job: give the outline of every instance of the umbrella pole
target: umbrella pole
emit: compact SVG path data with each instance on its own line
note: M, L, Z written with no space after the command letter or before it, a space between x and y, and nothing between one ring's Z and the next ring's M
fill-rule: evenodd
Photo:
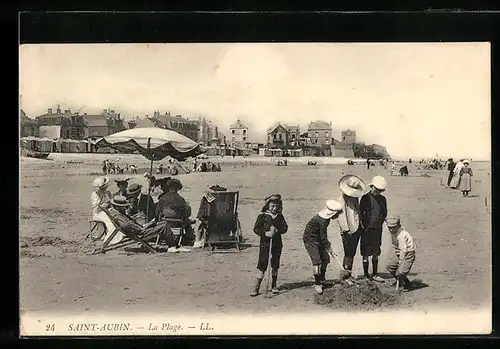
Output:
M151 194L152 184L150 179L149 183L148 194L147 204L146 215L148 218L149 221L149 209L151 198ZM150 176L153 176L153 158L151 155L150 170ZM148 153L150 150L150 144L151 138L149 138L148 141Z

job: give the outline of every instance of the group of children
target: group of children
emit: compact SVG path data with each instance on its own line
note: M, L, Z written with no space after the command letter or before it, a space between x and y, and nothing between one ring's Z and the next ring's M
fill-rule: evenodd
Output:
M339 187L342 193L338 200L328 200L323 208L308 221L305 227L303 235L303 243L312 263L315 290L318 294L322 294L326 278L327 267L330 262L330 255L337 258L328 239L327 230L332 220L337 222L341 235L344 252L343 267L341 274L342 279L348 279L352 277L352 267L358 244L360 242L364 276L379 282L385 281L378 274L378 259L381 253L382 233L382 227L385 222L391 234L392 242L397 259L391 260L386 267L387 271L395 278L395 284L403 291L410 290L412 285L407 276L410 271L415 260L415 244L412 237L402 226L399 217L393 217L387 218L387 206L386 199L382 194L388 185L384 177L374 176L368 191L362 179L353 175L346 175L339 180ZM257 264L258 274L250 296L257 296L265 273L268 268L269 260L271 265L272 284L271 288L272 294L278 294L277 279L283 245L282 237L289 229L283 214L283 206L282 199L279 193L266 198L264 206L255 223L254 231L260 238L258 262ZM371 257L373 274L369 275L369 257Z

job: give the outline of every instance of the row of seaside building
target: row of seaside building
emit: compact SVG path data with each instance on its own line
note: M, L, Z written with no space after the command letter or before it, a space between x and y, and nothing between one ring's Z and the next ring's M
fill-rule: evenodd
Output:
M332 123L318 120L310 123L306 131L302 132L299 125L290 125L279 123L268 129L266 141L260 143L251 141L248 127L239 119L229 127L229 136L224 135L215 124L203 117L196 119L189 119L179 115L172 115L168 112L162 113L154 111L153 116L136 117L132 120L126 120L112 109L103 109L100 114L81 114L73 112L69 109L61 110L59 106L54 110L48 107L47 112L32 119L21 110L20 121L20 134L22 138L31 137L60 142L52 149L59 152L73 152L73 148L78 148L80 152L92 152L96 151L91 145L99 138L128 129L139 127L156 127L169 129L177 132L207 147L209 155L246 155L252 152L265 156L322 156L353 157L356 140L356 132L351 130L345 130L341 132L340 139L334 139L332 132ZM87 146L83 146L84 140Z

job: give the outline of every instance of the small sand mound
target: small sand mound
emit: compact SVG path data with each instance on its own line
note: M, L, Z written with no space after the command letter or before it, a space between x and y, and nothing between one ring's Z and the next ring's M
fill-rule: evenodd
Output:
M424 174L420 174L420 177L430 177L432 176L426 173L422 173Z
M70 240L65 240L59 237L55 236L40 236L36 237L25 237L21 238L20 247L23 248L35 247L46 246L56 246L54 247L69 245L73 245L77 242Z
M322 295L315 295L315 303L337 309L356 310L366 310L370 309L394 306L398 304L398 298L392 295L382 293L375 283L368 280L364 281L358 281L352 286L344 283L340 284L334 284L332 288L325 289Z

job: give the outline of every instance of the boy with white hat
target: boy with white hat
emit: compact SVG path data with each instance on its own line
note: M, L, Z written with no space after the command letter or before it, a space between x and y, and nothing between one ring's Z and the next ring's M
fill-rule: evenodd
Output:
M315 282L315 289L318 294L323 294L323 283L325 282L325 278L327 266L330 262L329 253L333 254L330 243L327 236L327 228L331 220L336 219L343 208L338 201L330 200L326 202L325 207L314 216L309 221L306 225L303 237L303 242L313 264L313 271Z
M372 256L372 262L373 272L372 277L374 281L383 282L384 280L377 274L378 270L378 259L381 253L382 233L382 227L384 222L387 217L387 203L386 199L382 194L385 190L387 186L387 182L385 178L381 176L375 176L370 185L370 191L361 198L360 204L361 220L363 224L364 230L361 235L360 250L362 257L364 276L369 278L369 257Z
M392 217L385 220L391 234L392 242L397 258L389 262L386 268L389 273L395 278L397 283L402 290L403 291L407 291L411 289L411 282L407 277L407 275L410 271L415 260L415 252L416 246L412 237L401 225L399 217Z

